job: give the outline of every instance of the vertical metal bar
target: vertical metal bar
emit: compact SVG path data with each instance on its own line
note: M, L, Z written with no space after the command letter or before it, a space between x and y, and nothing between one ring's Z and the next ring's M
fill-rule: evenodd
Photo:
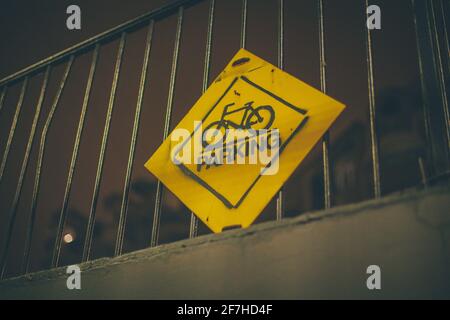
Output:
M447 25L446 21L445 12L443 1L444 0L441 0L440 3L440 9L442 18L443 26L443 34L444 40L445 50L447 53L447 63L448 71L450 74L450 50L449 37L447 29Z
M38 157L33 190L30 214L27 226L24 254L22 265L22 273L28 273L29 269L29 260L32 237L36 214L37 200L39 193L41 172L43 159L47 138L47 134L52 122L54 114L59 103L59 101L63 91L75 57L72 55L68 62L57 92L43 128L41 135Z
M284 69L284 0L278 0L278 34L277 49L278 53L277 56L278 61L277 61L279 69Z
M23 103L26 90L28 82L28 75L24 80L21 88L21 92L19 98L16 108L16 109L11 126L6 146L5 150L0 167L0 184L1 184L8 157L15 131Z
M280 69L284 69L284 0L278 0L278 39L277 43L278 55L277 53L278 61L278 66ZM283 217L283 210L284 212L283 203L283 191L284 190L280 189L277 196L276 205L276 220L280 221Z
M206 47L205 52L204 69L203 76L202 93L204 93L207 89L209 81L210 67L211 54L212 38L213 32L214 16L215 0L210 0L209 12L208 19L208 23L206 41ZM198 220L194 214L195 213L191 213L190 230L189 237L192 238L196 237L198 234Z
M247 16L248 0L242 0L242 4L241 21L241 40L240 42L241 48L245 48L246 46L246 40L247 20Z
M434 7L432 2L425 2L429 5L429 9L427 6L427 12L431 26L430 32L433 36L433 39L435 43L433 53L434 51L433 58L435 65L438 78L438 82L441 96L444 118L446 134L447 142L447 151L450 150L450 115L449 113L447 95L443 70L443 66L441 56L441 49L439 41Z
M420 43L419 29L418 25L415 0L411 0L411 2L415 32L417 50L419 71L422 97L423 111L424 122L425 138L427 142L427 156L429 163L434 164L435 146L432 136L430 114L429 101L427 88L425 79L423 61L424 58Z
M94 187L93 196L90 209L88 225L88 229L86 232L86 237L91 230L95 221L95 213L102 173L106 148L109 135L109 131L115 99L118 81L125 43L126 32L123 32L120 39L116 61L112 85L107 113L97 168L96 177ZM61 213L61 217L58 229L54 254L53 263L55 267L58 265L61 247L62 235L67 214L68 200L72 183L72 179L77 159L80 139L84 125L83 125L92 83L92 79L95 72L95 63L91 67L88 84L86 89L85 98L83 103L82 114L77 135L72 159L69 171L69 176L66 188L66 192ZM95 60L97 60L97 56L96 54Z
M121 36L117 53L113 79L108 106L102 140L97 167L96 175L91 203L87 230L83 253L83 261L89 259L92 243L93 233L95 225L95 216L99 193L106 150L108 143L109 133L112 116L114 109L116 94L122 61L124 51L126 36L126 32L123 32Z
M86 109L89 103L90 95L97 64L99 53L100 47L98 43L94 51L92 59L89 73L86 87L83 101L82 112L82 117L80 118L80 122L84 120ZM90 215L86 232L84 246L82 261L88 260L91 241L91 239L93 232L93 221Z
M88 101L92 84L92 80L97 62L99 49L99 44L97 44L94 51L89 75L83 103L81 110L79 121L72 152L71 160L68 172L68 176L66 184L62 207L60 213L60 217L55 242L54 251L53 249L52 267L56 267L58 266L61 248L62 235L67 215L68 204L72 185L73 175L78 157L80 141L84 128L85 119L87 111ZM119 46L119 53L121 50Z
M92 59L86 87L84 97L82 110L85 110L89 104L90 94L92 87L93 80L95 73L98 59L99 51L99 46L97 43ZM93 218L90 214L88 221L85 238L84 245L82 260L84 262L89 258L89 254L90 250L94 223ZM84 118L85 111L82 111L83 117Z
M318 0L319 33L319 40L320 62L320 83L322 93L327 93L326 80L326 67L325 44L324 17L324 11L323 0ZM323 169L324 195L324 205L325 209L330 208L331 206L331 187L330 170L329 147L329 131L327 131L324 136L322 143Z
M132 172L138 133L143 99L147 76L149 60L151 48L154 25L154 21L152 20L149 25L147 36L142 69L141 73L139 90L138 95L134 121L129 153L126 175L123 190L120 215L114 256L122 255L125 230L128 206L131 176ZM88 257L83 255L83 261L86 261ZM92 234L89 238L92 239Z
M189 237L189 238L193 238L197 237L198 233L198 220L193 212L191 212L190 228Z
M379 155L378 141L376 125L376 110L375 95L374 82L373 59L372 45L371 30L368 28L366 28L366 48L367 60L368 76L369 110L370 131L371 147L372 165L373 175L373 179L374 197L378 199L381 195L380 170ZM369 6L368 1L369 0L365 0L366 8ZM366 9L366 16L368 19L368 14Z
M173 104L175 83L177 70L179 50L181 39L182 28L183 18L183 6L180 6L178 12L178 18L177 25L171 70L168 97L165 118L163 137L163 141L167 138L170 128L170 124ZM158 244L160 221L162 207L162 203L163 189L160 181L158 181L156 191L154 212L151 239L150 246L153 247Z
M421 177L422 183L425 188L428 187L428 180L427 176L424 162L422 157L419 157L418 160L419 169Z
M2 93L0 97L0 115L2 110L4 103L4 102L6 95L7 90L7 86L5 85L3 88Z
M17 214L18 206L22 191L23 186L23 182L25 177L29 162L29 158L33 144L38 121L40 117L41 109L45 96L47 86L51 68L51 65L48 65L45 72L44 78L42 84L39 98L36 107L35 113L30 132L26 148L25 153L20 172L18 182L10 211L8 216L9 222L8 228L6 232L6 238L5 245L0 262L1 272L0 278L3 278L5 273L6 267L7 254L8 254L11 241L12 233Z

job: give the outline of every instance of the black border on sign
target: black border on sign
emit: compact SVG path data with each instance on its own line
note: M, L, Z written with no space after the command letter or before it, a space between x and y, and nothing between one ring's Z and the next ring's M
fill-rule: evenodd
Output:
M242 202L260 178L262 174L272 163L275 160L279 157L286 146L291 140L303 127L306 123L309 117L307 115L300 123L293 132L280 147L279 151L275 157L268 163L245 192L235 205L234 205L223 195L217 191L205 181L203 180L183 164L177 164L178 167L187 175L204 187L225 204L224 205L230 209L239 207ZM240 76L233 79L233 80L215 104L211 108L202 119L202 123L211 113L239 79L241 79L249 84L290 108L304 115L308 114L306 110L295 106L278 96L260 86L244 76ZM190 136L190 138L185 140L177 153L181 151L186 143L191 139L200 126L196 127Z

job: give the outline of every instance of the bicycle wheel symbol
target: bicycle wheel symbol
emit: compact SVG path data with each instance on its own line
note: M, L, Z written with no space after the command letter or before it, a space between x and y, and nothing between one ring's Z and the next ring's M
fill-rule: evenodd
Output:
M223 138L225 138L227 129L268 129L271 127L275 119L275 113L273 109L270 105L266 105L253 108L253 101L247 103L242 107L235 110L228 111L230 107L234 106L234 103L225 106L220 119L209 124L205 129L205 134L209 130L216 130L221 133ZM240 124L226 118L239 112L243 113ZM205 147L211 143L203 139L203 146ZM214 140L218 132L215 132L210 138L210 140Z
M275 114L273 109L270 105L261 106L256 108L252 110L246 121L245 126L246 129L269 129L273 123L275 119Z

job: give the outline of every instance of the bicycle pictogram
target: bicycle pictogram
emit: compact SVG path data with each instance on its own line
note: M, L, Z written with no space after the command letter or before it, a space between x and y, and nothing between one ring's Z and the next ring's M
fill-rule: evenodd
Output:
M273 109L270 105L264 105L254 108L253 105L254 101L248 102L242 107L233 110L229 110L236 104L233 103L226 105L223 110L220 120L211 123L203 130L206 132L213 129L217 130L212 135L212 140L220 131L224 140L227 133L226 129L240 129L244 130L253 129L269 129L272 125L275 119L275 113ZM236 115L238 113L243 113L239 123L228 118L232 115ZM203 140L203 146L206 147L209 143L205 140Z

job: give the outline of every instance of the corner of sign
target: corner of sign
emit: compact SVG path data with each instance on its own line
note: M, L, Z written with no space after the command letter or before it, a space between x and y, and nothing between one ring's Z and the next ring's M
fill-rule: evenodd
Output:
M243 56L250 54L251 54L251 52L242 47L237 51L237 52L233 58L233 60L238 57Z
M144 166L147 171L157 180L155 181L161 181L161 177L158 173L157 163L154 162L153 156L145 162Z
M340 108L340 112L338 113L341 113L345 110L347 106L343 103L339 101L338 100L338 104Z
M144 163L144 167L150 172L151 172L151 163L152 157L151 157Z
M332 97L327 95L327 96L331 101L332 107L333 105L334 110L336 110L336 114L339 115L347 108L347 105L340 101ZM328 102L327 104L329 104Z
M340 117L345 110L346 109L346 105L336 100L335 101L335 110L334 108L335 117L333 121L331 122L333 123ZM333 97L332 99L334 100Z
M214 82L218 82L226 78L246 73L250 70L256 69L261 66L267 63L262 59L258 57L249 51L241 47L236 54L232 58L228 64L225 68L215 80Z
M246 65L247 63L252 64L254 64L256 60L257 61L263 61L263 60L251 52L249 51L244 48L240 48L231 60L229 65L226 67L233 67L233 68Z

